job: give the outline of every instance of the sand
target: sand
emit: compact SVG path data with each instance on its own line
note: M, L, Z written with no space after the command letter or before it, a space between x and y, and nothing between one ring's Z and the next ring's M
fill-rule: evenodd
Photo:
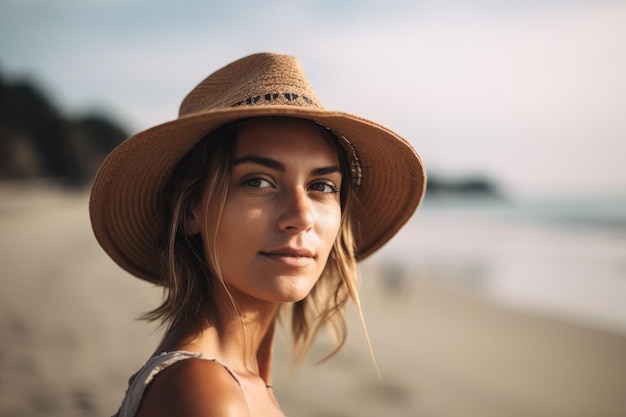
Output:
M389 266L374 258L363 265L363 300L368 327L382 378L380 384L360 327L351 314L351 336L344 351L324 364L313 366L310 362L323 356L330 344L323 339L312 348L311 359L292 375L286 374L286 354L281 337L278 342L274 386L287 416L422 416L426 417L545 416L626 416L626 335L507 307L449 286L442 286L422 277L418 268L404 271L410 278L395 286L380 276L389 276ZM146 360L160 337L155 327L135 320L138 315L157 304L161 292L121 271L101 250L90 233L86 193L70 193L43 187L17 187L2 185L0 195L0 416L105 416L114 413L124 393L127 378Z

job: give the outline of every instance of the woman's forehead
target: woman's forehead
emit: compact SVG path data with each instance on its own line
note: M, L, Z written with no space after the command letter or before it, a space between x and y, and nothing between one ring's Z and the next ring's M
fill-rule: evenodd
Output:
M235 159L247 154L270 155L274 153L288 153L308 155L323 155L334 160L338 159L336 143L323 134L320 126L309 120L290 118L263 118L251 120L241 127L237 136L237 142L235 152Z

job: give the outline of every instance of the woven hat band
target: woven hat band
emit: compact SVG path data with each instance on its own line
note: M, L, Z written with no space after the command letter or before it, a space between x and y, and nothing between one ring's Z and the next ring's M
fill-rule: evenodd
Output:
M233 62L209 76L190 92L181 105L179 115L183 116L196 113L243 106L292 106L306 108L323 109L321 102L308 82L304 71L298 60L290 56L268 54L261 57L250 57Z
M231 107L235 107L245 105L294 105L302 107L308 107L319 108L312 99L306 95L293 92L273 92L271 93L259 94L234 103Z

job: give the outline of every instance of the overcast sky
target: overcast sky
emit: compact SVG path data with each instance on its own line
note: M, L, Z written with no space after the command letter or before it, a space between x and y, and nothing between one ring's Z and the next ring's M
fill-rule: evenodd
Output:
M626 1L589 0L431 1L275 1L83 0L0 0L0 70L4 78L33 77L70 116L94 110L105 111L133 132L175 118L181 100L202 78L227 63L252 52L271 51L299 56L316 91L327 108L351 112L385 124L408 139L417 148L431 173L490 176L519 196L612 192L626 196Z

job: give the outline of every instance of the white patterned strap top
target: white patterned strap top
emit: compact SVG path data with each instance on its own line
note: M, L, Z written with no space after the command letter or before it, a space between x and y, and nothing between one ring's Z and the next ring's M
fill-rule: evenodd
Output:
M113 417L135 417L147 386L160 372L181 361L194 358L207 360L215 362L222 366L235 380L239 385L243 392L244 388L240 379L231 368L216 358L208 358L197 352L183 351L175 351L171 352L165 352L150 359L133 377L120 408Z

